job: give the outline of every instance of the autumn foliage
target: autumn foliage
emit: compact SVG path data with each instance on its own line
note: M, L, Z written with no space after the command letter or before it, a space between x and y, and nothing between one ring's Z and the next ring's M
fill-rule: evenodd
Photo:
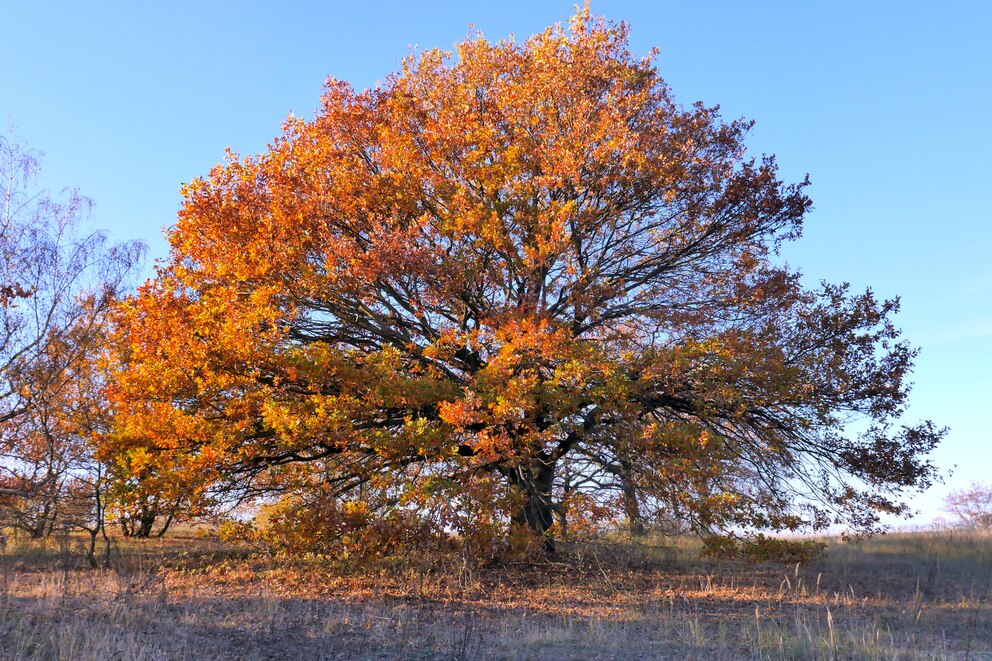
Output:
M809 289L774 257L780 242L798 237L810 202L801 183L781 182L773 158L750 159L743 146L750 122L722 120L716 108L678 105L651 60L627 51L627 29L581 11L566 28L554 27L521 43L470 35L453 54L432 50L406 60L401 71L363 92L331 79L313 120L291 117L265 153L250 158L231 154L207 176L186 185L169 261L119 311L119 346L112 395L119 417L101 452L165 497L199 507L245 499L284 500L277 524L293 542L341 549L362 535L441 540L484 546L522 528L546 539L626 521L635 533L656 518L674 518L701 532L820 529L837 521L862 531L874 529L880 512L902 512L901 491L929 485L935 471L925 457L943 434L929 423L898 428L914 354L891 323L898 304L836 284ZM860 435L844 431L852 419L863 421Z

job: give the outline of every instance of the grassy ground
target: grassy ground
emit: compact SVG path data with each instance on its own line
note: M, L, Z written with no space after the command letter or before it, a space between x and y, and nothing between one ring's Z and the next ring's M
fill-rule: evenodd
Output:
M7 659L508 659L992 659L992 536L941 532L889 535L857 545L831 540L826 557L808 565L752 565L699 560L695 543L683 539L662 547L601 546L570 549L561 562L480 570L461 565L439 567L422 558L379 570L354 571L320 559L276 560L192 536L116 545L109 569L86 569L69 543L9 546L4 553L0 589L0 658Z

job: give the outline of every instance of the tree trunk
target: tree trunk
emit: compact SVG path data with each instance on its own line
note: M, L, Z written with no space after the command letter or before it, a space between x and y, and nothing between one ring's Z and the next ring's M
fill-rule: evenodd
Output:
M29 533L31 539L40 539L45 536L48 521L47 520L47 511L37 518Z
M526 464L509 470L507 474L514 487L520 491L523 497L523 503L520 510L511 516L511 524L525 526L544 539L544 550L549 553L556 553L554 542L548 532L553 523L553 511L551 495L554 476L554 463L542 453L538 458Z
M156 537L160 538L164 536L173 520L174 516L174 511L170 512L160 530L156 533Z
M571 478L571 474L567 467L563 478L561 502L553 505L554 515L559 528L562 540L568 540L568 535L567 504L569 495L572 489Z
M620 460L621 467L620 476L623 505L628 524L628 530L633 538L643 537L646 533L644 521L641 514L633 479L631 462L624 460Z
M144 504L134 513L128 513L121 516L120 523L123 533L125 537L144 538L150 537L158 514L158 508L154 506Z
M91 567L95 569L98 565L96 558L96 550L97 538L99 533L99 529L86 529L90 536L88 547L86 553L86 557Z
M30 539L40 539L51 534L54 522L53 507L51 501L45 501L42 508L29 532Z
M148 538L151 536L155 521L157 517L157 513L155 509L149 509L141 512L138 531L136 536L142 538Z

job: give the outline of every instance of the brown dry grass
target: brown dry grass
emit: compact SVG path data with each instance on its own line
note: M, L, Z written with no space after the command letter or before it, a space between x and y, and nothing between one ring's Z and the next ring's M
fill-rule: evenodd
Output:
M992 536L957 532L892 534L856 546L831 539L827 557L805 566L753 565L699 560L695 542L681 539L660 547L622 545L571 547L561 562L477 570L466 564L438 564L427 558L412 558L360 571L323 558L275 559L188 535L160 541L119 543L109 569L87 570L69 548L18 545L6 551L0 586L0 659L482 659L750 659L971 659L992 658Z

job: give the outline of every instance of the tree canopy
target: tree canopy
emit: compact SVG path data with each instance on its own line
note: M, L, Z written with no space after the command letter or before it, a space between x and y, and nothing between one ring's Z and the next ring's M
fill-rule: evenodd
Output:
M652 61L629 53L626 28L584 12L522 42L471 35L451 53L432 50L408 59L400 71L368 91L330 79L314 119L289 118L265 154L235 156L186 186L168 262L120 310L121 344L115 390L117 429L106 450L136 472L154 473L174 488L209 499L290 493L294 521L321 512L324 535L345 535L349 522L401 531L432 529L470 535L515 524L547 537L596 515L638 524L658 513L685 521L697 530L820 529L837 521L864 532L877 526L879 512L903 512L902 490L929 485L936 473L925 457L944 433L928 422L900 427L914 354L891 322L899 303L830 283L810 290L776 256L780 242L797 238L810 205L804 182L782 183L773 158L746 155L747 120L724 121L714 107L678 105Z

